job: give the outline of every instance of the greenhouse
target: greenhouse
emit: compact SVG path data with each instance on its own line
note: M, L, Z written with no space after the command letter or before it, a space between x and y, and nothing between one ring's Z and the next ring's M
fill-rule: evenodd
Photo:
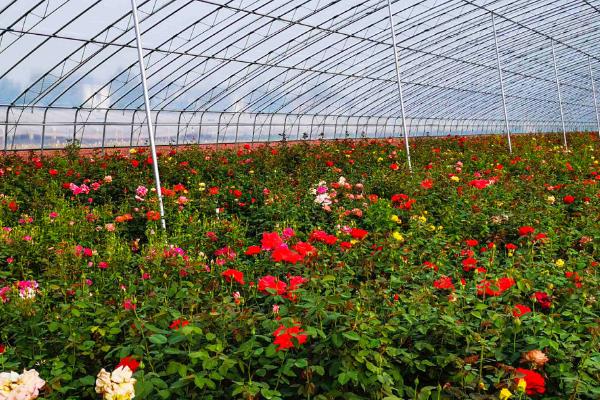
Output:
M408 399L600 399L600 64L600 0L0 0L0 309L0 399Z

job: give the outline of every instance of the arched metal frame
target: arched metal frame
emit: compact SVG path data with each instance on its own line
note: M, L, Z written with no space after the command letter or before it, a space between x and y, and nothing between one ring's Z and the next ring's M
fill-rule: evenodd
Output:
M148 89L148 101L161 137L169 143L256 142L300 138L305 132L311 139L357 137L410 136L499 133L562 132L573 129L600 132L598 97L600 56L600 0L325 0L139 0L140 32ZM131 8L114 0L11 0L0 8L0 129L3 150L60 148L74 138L82 138L84 148L141 145L134 137L147 123L147 117L141 118L145 106ZM400 83L404 100L398 99ZM41 138L33 143L26 138ZM129 126L129 137L123 134Z

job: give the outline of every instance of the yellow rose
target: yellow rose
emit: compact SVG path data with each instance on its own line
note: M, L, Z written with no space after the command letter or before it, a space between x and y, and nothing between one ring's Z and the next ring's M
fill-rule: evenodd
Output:
M512 393L507 389L505 388L501 390L499 397L500 400L505 400L509 399L512 395Z
M404 240L404 238L402 234L397 231L395 231L394 233L393 231L392 237L396 240L400 242L403 242Z
M450 179L455 182L459 182L460 180L461 179L457 176L452 176Z
M527 385L525 379L519 379L517 387L518 387L518 391L521 393L525 393Z
M134 148L131 148L129 151L130 154L136 154L137 152L138 151Z
M391 221L398 223L402 222L401 221L400 218L396 215L392 215L391 217Z
M562 259L557 259L555 262L555 264L556 266L561 268L564 267L565 263L566 262Z

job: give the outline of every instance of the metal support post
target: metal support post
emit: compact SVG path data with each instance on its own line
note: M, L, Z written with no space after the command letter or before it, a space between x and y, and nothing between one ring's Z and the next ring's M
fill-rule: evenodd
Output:
M407 129L406 125L405 112L401 79L400 66L397 51L396 35L395 32L394 21L391 3L391 0L388 0L388 6L390 22L390 25L393 47L395 64L396 68L396 73L399 96L400 103L401 109L402 126L406 152L409 170L411 173L413 172L410 152L410 148Z
M596 91L594 78L591 60L591 57L588 57L589 69L592 87L593 98L594 102L594 108L597 122L598 132L599 138L600 136L600 113L598 107Z
M160 175L158 165L158 160L156 150L150 103L148 91L142 46L136 0L131 0L133 21L135 29L139 66L142 86L143 87L145 108L148 127L148 131L153 162L153 169L157 194L158 197L162 228L166 230L166 226Z
M495 43L495 47L497 62L497 67L499 75L499 78L501 89L505 125L507 136L509 151L512 155L512 148L511 135L508 117L507 105L505 91L501 61L500 57L497 33L494 14L491 12L492 19L492 23Z
M563 143L566 150L568 148L567 139L567 134L564 116L561 91L557 65L554 45L554 41L555 40L551 39L551 44L553 59L558 95L559 106L560 110L562 127L563 131Z

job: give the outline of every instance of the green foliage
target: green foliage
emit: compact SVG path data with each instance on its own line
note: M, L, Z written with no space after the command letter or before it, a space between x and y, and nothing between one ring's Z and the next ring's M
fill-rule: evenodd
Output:
M431 139L416 140L413 155L416 173L409 175L404 164L403 144L395 141L342 141L216 150L193 149L165 152L160 156L168 230L163 233L151 213L158 210L148 152L138 148L129 154L86 153L74 142L64 156L46 159L7 157L0 160L0 224L0 289L7 288L0 303L0 363L4 372L35 368L47 383L41 397L51 399L98 398L93 388L99 369L113 370L121 358L131 356L142 363L136 373L136 399L147 399L497 399L501 389L508 388L518 398L514 368L534 368L522 355L540 349L550 360L535 370L545 378L545 393L529 397L539 399L595 399L600 397L599 292L598 163L600 152L596 138L581 134L570 137L572 152L564 152L557 136L515 137L513 156L506 153L502 137ZM248 246L260 246L263 232L283 232L291 227L296 235L285 238L292 251L299 242L309 242L315 251L296 264L276 259L272 250L246 255ZM500 294L483 294L482 280L492 280L510 276L515 284ZM270 274L288 285L285 291L259 290L259 280ZM276 331L298 326L299 334L290 336L289 349L279 350ZM19 295L18 281L38 282L34 299ZM324 182L332 204L327 208L315 201L318 182ZM338 238L331 245L314 239L316 229ZM242 284L221 275L229 268L244 273ZM547 309L534 299L535 292L547 293L552 304ZM528 305L533 311L518 318L512 315L516 304ZM463 261L472 255L480 271L464 269ZM455 288L442 290L434 284L447 276ZM531 225L536 233L520 237L518 228ZM492 184L479 190L471 181L480 179ZM295 290L290 289L293 276L305 279ZM148 194L135 197L139 185L149 188ZM366 229L364 238L351 228ZM84 191L76 195L71 184Z

